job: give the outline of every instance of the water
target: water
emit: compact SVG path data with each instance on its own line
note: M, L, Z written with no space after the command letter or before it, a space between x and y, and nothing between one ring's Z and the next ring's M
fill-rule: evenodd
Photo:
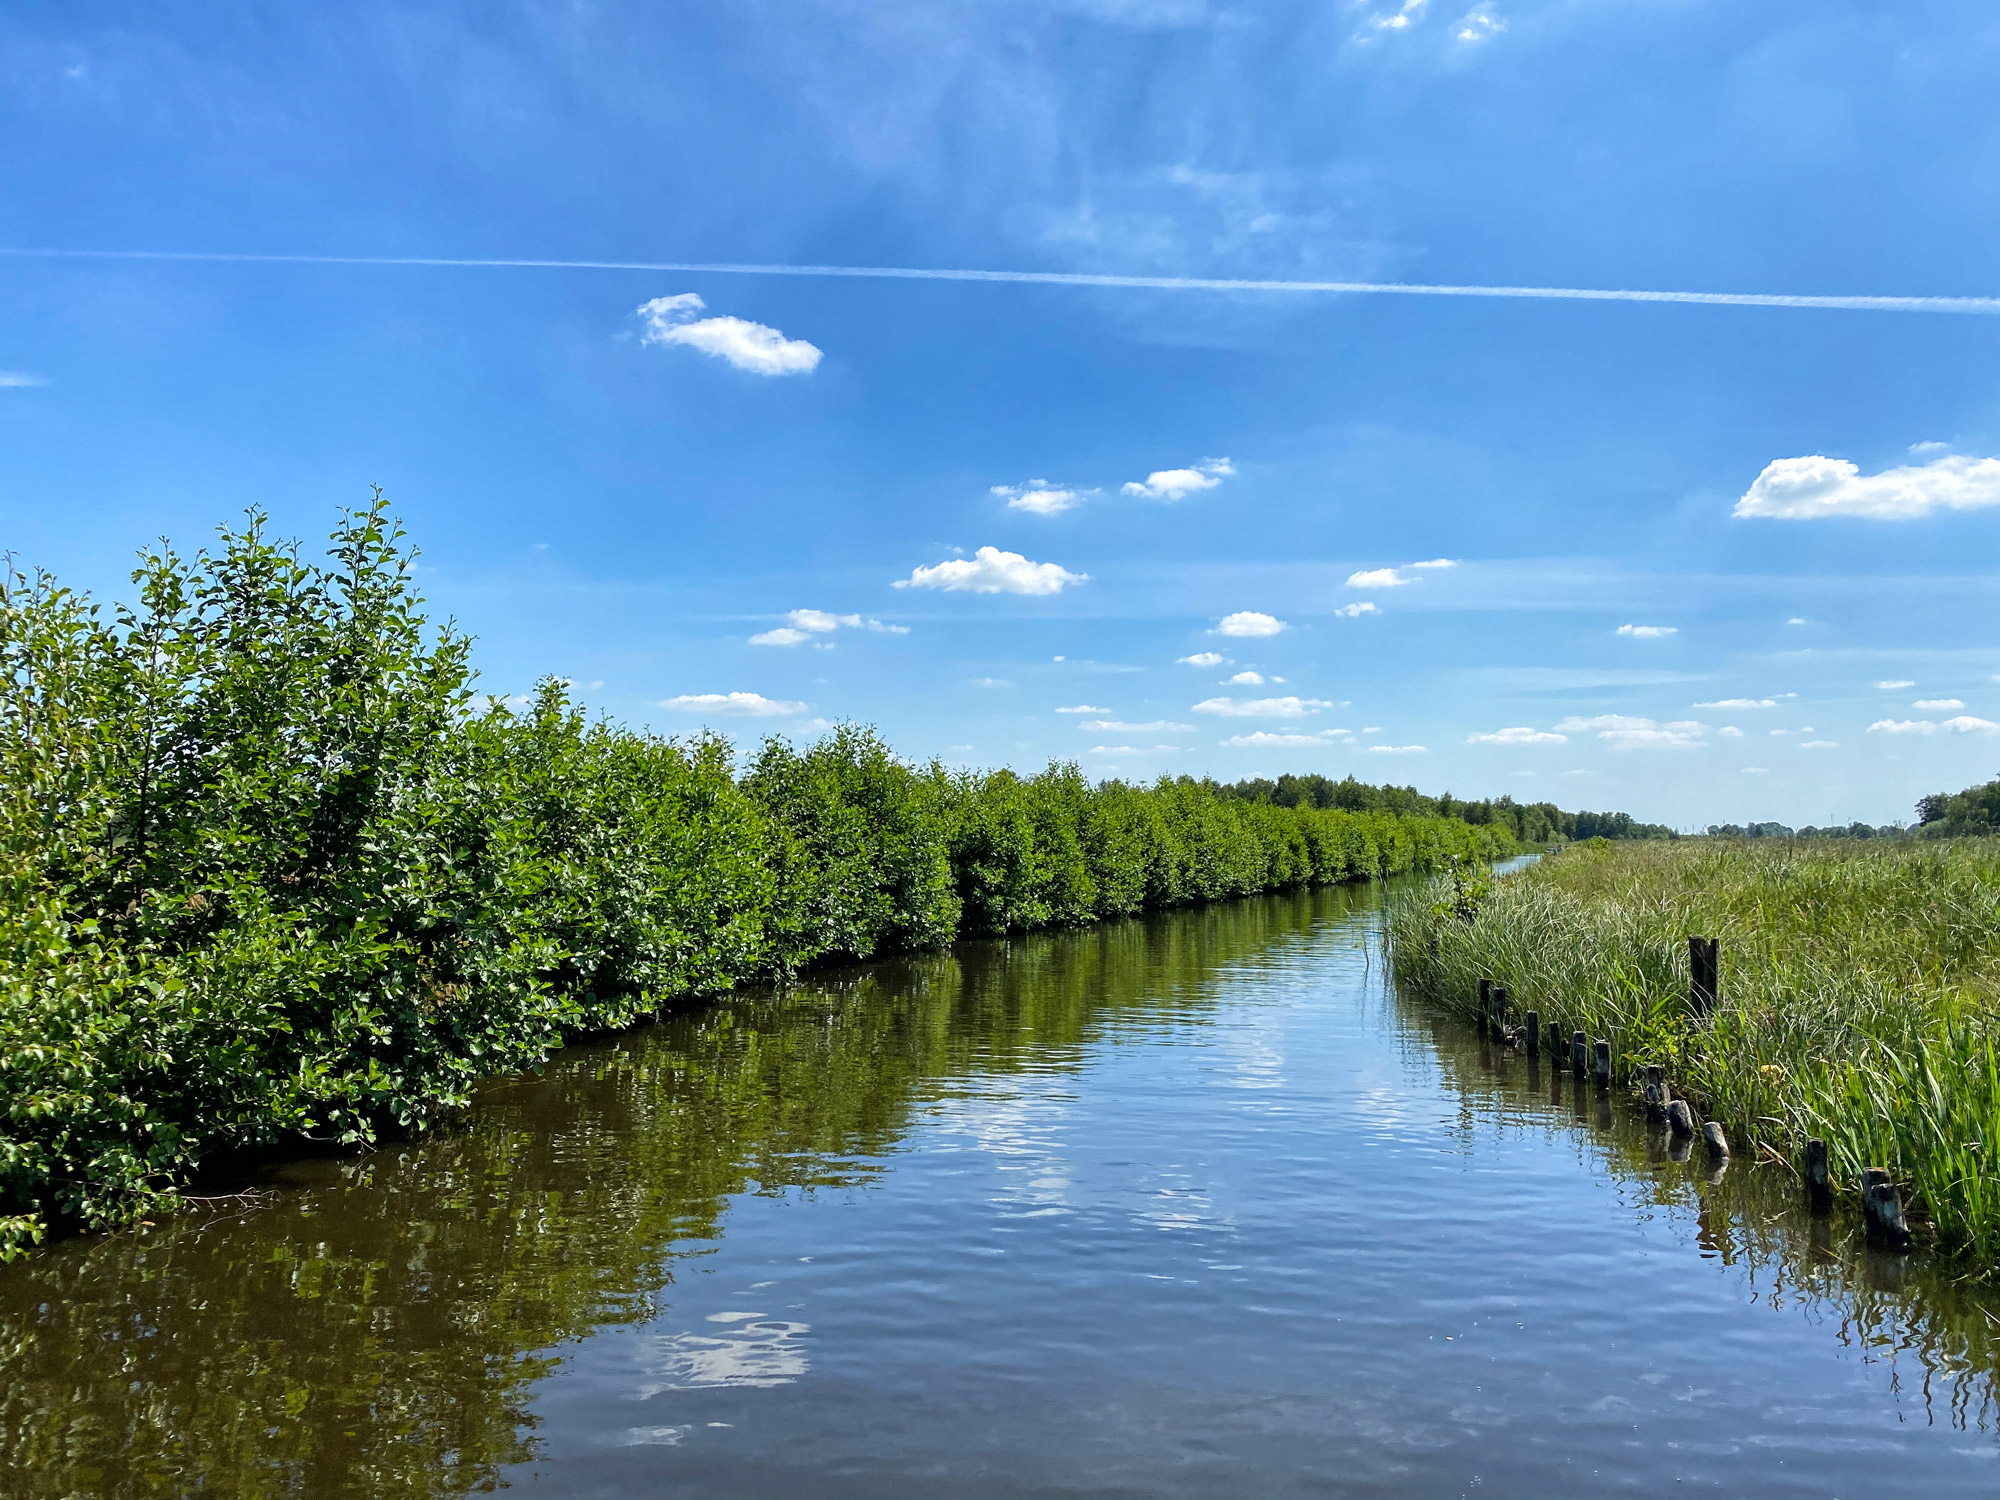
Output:
M2000 1304L1923 1262L1871 1254L1845 1219L1815 1229L1783 1173L1738 1162L1716 1183L1699 1160L1677 1163L1634 1115L1385 991L1377 890L1360 888L1274 898L841 972L563 1053L542 1076L496 1082L463 1132L358 1158L291 1164L250 1199L213 1203L137 1232L67 1243L0 1271L0 1495L430 1496L498 1486L550 1496L1539 1496L1634 1491L1810 1496L2000 1493L1995 1394Z

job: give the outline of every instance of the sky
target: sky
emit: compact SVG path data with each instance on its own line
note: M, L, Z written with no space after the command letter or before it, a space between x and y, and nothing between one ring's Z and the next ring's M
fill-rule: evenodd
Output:
M353 0L338 7L24 0L0 22L0 547L78 587L122 598L137 549L163 535L188 548L260 505L281 533L315 540L380 484L412 535L431 607L474 635L485 688L512 696L555 674L594 710L658 732L807 737L840 720L873 724L908 757L1027 770L1072 759L1094 776L1323 774L1607 810L1667 823L1908 821L1916 797L2000 775L2000 304L1770 305L1326 290L1325 283L1742 293L1778 298L2000 298L2000 13L1987 3L1365 0L1234 5L1198 0L742 0L726 6ZM1044 281L765 273L726 266L1032 273Z

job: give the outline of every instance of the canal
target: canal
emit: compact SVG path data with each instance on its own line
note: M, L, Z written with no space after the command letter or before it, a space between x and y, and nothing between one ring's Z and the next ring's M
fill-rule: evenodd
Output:
M254 1187L124 1234L72 1240L0 1270L0 1492L8 1496L447 1496L504 1486L523 1496L1143 1497L2000 1494L2000 1302L1944 1265L1869 1251L1848 1218L1814 1223L1781 1167L1678 1160L1634 1111L1397 998L1385 980L1379 886L1274 897L830 972L564 1051L539 1075L495 1081L460 1130L366 1155L280 1164Z

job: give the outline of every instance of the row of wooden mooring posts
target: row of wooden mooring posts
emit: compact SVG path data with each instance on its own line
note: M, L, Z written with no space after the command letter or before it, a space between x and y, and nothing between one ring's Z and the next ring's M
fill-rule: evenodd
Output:
M1611 1042L1574 1029L1565 1037L1559 1021L1543 1023L1538 1010L1524 1009L1519 1026L1509 1024L1510 998L1507 986L1483 977L1479 982L1480 1030L1500 1045L1522 1048L1530 1057L1539 1057L1545 1044L1551 1059L1567 1059L1571 1073L1579 1082L1589 1075L1599 1090L1610 1090L1613 1075ZM1675 1096L1661 1064L1645 1064L1639 1083L1648 1123L1666 1127L1674 1139L1691 1141L1699 1133L1711 1162L1725 1163L1731 1148L1721 1122L1709 1120L1698 1125L1688 1100ZM1899 1192L1886 1168L1870 1168L1863 1172L1862 1209L1869 1238L1897 1251L1908 1247L1910 1236ZM1690 1010L1698 1017L1711 1013L1719 995L1719 938L1690 937ZM1826 1142L1815 1136L1804 1143L1803 1172L1811 1212L1823 1216L1832 1210L1832 1191Z

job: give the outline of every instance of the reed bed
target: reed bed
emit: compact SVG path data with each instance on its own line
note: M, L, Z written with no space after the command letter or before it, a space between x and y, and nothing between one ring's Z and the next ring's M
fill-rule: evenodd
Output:
M1992 1158L2000 1143L2000 837L1941 842L1894 840L1845 843L1719 839L1569 848L1516 875L1492 882L1460 872L1437 877L1395 905L1390 918L1393 972L1405 992L1471 1014L1481 976L1508 985L1514 1005L1611 1042L1616 1078L1660 1062L1679 1092L1765 1156L1795 1162L1806 1137L1826 1140L1837 1190L1856 1192L1864 1167L1887 1166L1940 1243L1965 1251L1987 1275L2000 1270L2000 1177ZM1721 939L1721 995L1707 1016L1690 1008L1689 935Z

